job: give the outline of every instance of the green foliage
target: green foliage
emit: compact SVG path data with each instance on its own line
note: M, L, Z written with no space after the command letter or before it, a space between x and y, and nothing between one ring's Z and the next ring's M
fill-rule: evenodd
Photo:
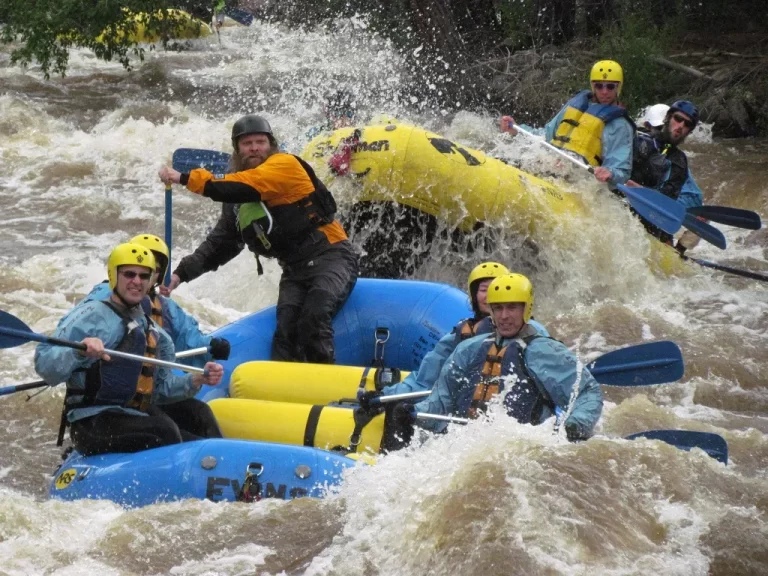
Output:
M130 14L146 14L142 24L148 36L157 36L164 46L175 30L181 25L182 20L174 13L164 12L172 6L191 9L199 13L202 7L209 4L200 0L189 0L185 2L165 0L5 0L6 8L0 15L0 42L18 45L11 51L11 62L27 66L36 60L46 78L53 72L64 75L68 64L69 50L73 47L82 47L92 49L97 57L106 60L118 60L125 68L130 69L129 55L133 54L143 60L144 48L137 44L133 36L137 30L137 22Z
M605 31L598 41L598 57L619 61L624 70L625 80L621 97L631 114L638 112L640 108L654 102L664 101L675 94L676 79L679 75L660 65L655 59L662 56L668 49L670 34L674 24L668 25L660 29L654 26L645 14L629 13L625 12L619 20Z

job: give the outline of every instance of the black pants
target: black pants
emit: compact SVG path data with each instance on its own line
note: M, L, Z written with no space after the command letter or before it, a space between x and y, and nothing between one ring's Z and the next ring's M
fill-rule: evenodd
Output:
M284 266L280 282L277 309L277 324L272 347L272 360L289 361L303 361L332 364L335 360L332 320L347 299L356 282L358 273L358 257L348 240L333 246L318 256L296 265Z
M136 416L116 411L104 411L92 417L71 423L70 434L75 449L82 454L88 455L110 453L131 453L206 437L222 437L212 412L206 403L192 398L178 403L161 406L150 406L147 416Z

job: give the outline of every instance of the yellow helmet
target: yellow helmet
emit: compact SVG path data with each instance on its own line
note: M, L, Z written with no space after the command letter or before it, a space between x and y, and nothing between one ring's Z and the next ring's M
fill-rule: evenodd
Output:
M480 280L496 278L503 275L511 273L510 272L507 267L497 262L488 261L477 265L470 273L468 277L468 292L472 293L472 284Z
M595 63L591 69L590 82L614 82L618 83L617 91L617 95L620 95L624 79L623 70L621 66L618 62L610 60L602 60Z
M109 257L107 262L109 286L113 291L117 283L117 271L118 267L126 265L133 265L145 267L154 272L156 264L154 255L151 250L141 245L133 243L123 243L114 248Z
M140 245L150 249L154 254L156 261L156 265L161 268L157 281L158 284L162 283L167 271L169 263L169 257L170 253L167 245L162 239L155 235L149 234L141 234L136 236L128 242Z
M499 277L493 280L488 289L487 298L488 304L517 303L521 302L525 303L524 316L523 316L525 323L529 321L532 315L532 311L534 300L533 286L529 279L524 275L515 273L511 273Z

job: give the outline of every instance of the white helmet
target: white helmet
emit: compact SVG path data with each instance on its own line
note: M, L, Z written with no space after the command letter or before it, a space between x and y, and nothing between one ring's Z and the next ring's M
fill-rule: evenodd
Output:
M659 128L664 125L666 115L670 107L667 105L662 103L648 107L642 117L640 118L638 123L649 128Z

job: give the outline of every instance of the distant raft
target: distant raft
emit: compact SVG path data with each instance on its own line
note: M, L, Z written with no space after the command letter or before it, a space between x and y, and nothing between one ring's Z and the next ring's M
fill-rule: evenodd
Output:
M402 123L385 123L359 128L350 127L320 134L307 145L301 155L317 170L319 177L329 185L340 175L353 179L357 188L353 204L396 202L468 232L484 226L506 230L522 237L534 239L545 251L548 244L566 245L577 236L572 233L583 224L588 211L579 195L564 189L494 158L423 129ZM649 263L654 271L666 274L681 274L690 269L671 248L649 237L651 248ZM337 165L333 171L330 167L329 161Z
M167 18L173 22L167 34L167 39L188 40L188 39L205 38L213 33L209 25L186 12L178 9L167 9L153 13L157 19L163 20ZM126 10L127 17L132 29L128 35L130 41L136 43L155 43L164 39L150 23L150 17L148 13L140 13L132 14ZM109 31L105 29L96 40L100 42L104 42L105 37L109 35ZM121 38L124 32L118 28L116 35Z

